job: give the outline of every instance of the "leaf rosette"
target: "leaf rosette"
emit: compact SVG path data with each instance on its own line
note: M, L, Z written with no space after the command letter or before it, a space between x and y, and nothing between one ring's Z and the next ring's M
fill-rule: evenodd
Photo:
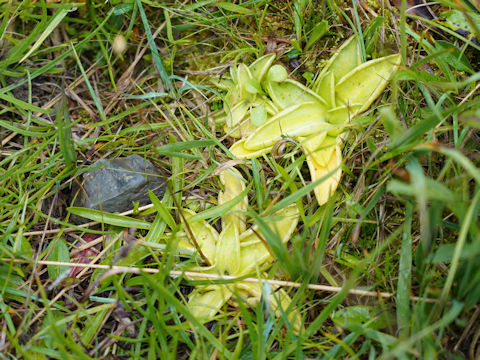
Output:
M222 229L220 233L207 222L203 220L195 221L195 212L187 210L182 210L190 231L177 232L178 247L191 254L197 250L202 253L205 264L189 270L216 275L227 275L241 278L250 274L257 274L261 280L266 278L265 272L275 260L270 251L262 240L258 226L254 225L247 229L247 196L245 191L245 181L239 172L234 167L220 173L220 179L225 189L219 192L217 205L221 206L236 199L236 204L221 216ZM257 303L262 293L262 285L258 283L243 282L239 280L226 284L212 284L198 286L189 296L188 306L197 319L203 322L211 321L229 299L240 295L248 303L253 305ZM297 206L293 204L264 219L271 230L278 234L284 243L288 242L298 223L299 213ZM290 309L291 300L287 293L282 289L272 285L274 292L266 300L276 316L287 313L294 330L298 332L301 328L301 316L295 308Z
M314 190L319 205L326 203L337 187L341 177L342 158L341 153L342 136L352 119L368 109L384 90L400 64L400 54L395 54L363 62L360 53L359 39L354 36L346 41L330 59L310 88L288 77L288 73L284 67L275 63L275 54L269 54L262 56L249 66L242 64L230 68L231 78L223 81L221 86L226 90L222 115L215 116L228 135L239 139L230 150L237 158L244 159L256 158L269 153L276 142L286 137L298 139L305 153L312 180L324 179Z

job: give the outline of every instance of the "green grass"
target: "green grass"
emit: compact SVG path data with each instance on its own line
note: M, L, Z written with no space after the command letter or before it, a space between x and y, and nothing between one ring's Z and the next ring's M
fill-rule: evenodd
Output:
M402 7L354 4L329 0L323 2L250 0L241 2L192 1L178 2L92 2L81 4L4 1L0 6L0 357L6 359L73 359L88 358L209 359L478 358L480 354L480 241L479 94L480 68L478 46L454 32L434 33L428 20L419 28ZM233 159L228 149L233 143L213 121L212 115L223 96L212 84L234 63L249 63L267 50L276 52L293 77L307 84L320 70L332 53L352 32L360 37L365 58L399 52L404 65L376 104L358 119L345 138L343 174L338 190L326 205L317 206L304 156L295 145L288 144L280 157L265 156L236 165L248 182L249 223L257 223L278 260L268 272L268 278L296 282L298 287L284 287L301 315L304 330L296 334L285 313L275 318L262 296L254 307L239 293L208 323L202 325L186 305L194 285L216 283L228 287L236 279L187 279L177 273L191 269L201 260L197 255L180 257L175 235L181 230L181 208L190 208L218 228L220 218L231 206L214 207L221 185L218 175L221 165ZM149 158L168 175L168 190L162 200L152 196L152 205L120 216L73 208L71 212L102 222L100 227L71 225L68 210L72 182L96 159L132 155ZM263 218L292 203L297 203L302 216L288 247L276 246L277 235L269 232ZM96 249L97 264L132 268L88 268L73 278L68 277L74 250L82 245L80 238L89 233L106 235ZM127 40L127 52L116 55L111 44L119 33ZM338 287L337 291L318 291L308 284ZM370 291L379 296L352 294L352 289ZM441 11L454 4L443 2L434 10ZM262 293L267 294L273 285L265 282ZM370 9L385 19L374 21ZM154 269L155 273L141 272L140 268Z

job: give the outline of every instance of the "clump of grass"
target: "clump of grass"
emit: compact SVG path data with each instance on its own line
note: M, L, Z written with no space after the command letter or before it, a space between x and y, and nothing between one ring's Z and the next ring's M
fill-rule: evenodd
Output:
M9 3L1 7L0 94L0 295L0 351L5 358L261 358L330 358L361 357L478 358L479 352L480 245L478 224L480 175L478 154L479 104L477 47L461 36L435 34L413 27L413 20L401 9L325 1L320 13L304 2L285 1L152 3L137 1L129 3L97 3L89 1L85 5L36 2L29 5ZM208 83L237 61L248 61L267 51L275 51L294 77L303 81L305 72L319 71L318 60L325 58L352 32L364 38L366 58L393 49L403 54L403 66L389 89L349 132L343 152L345 173L335 197L319 208L311 193L296 199L303 215L286 255L269 272L268 279L295 281L295 286L285 286L302 316L305 332L295 335L287 316L273 317L264 301L253 307L239 295L211 322L202 326L185 305L195 284L237 281L221 279L185 280L182 274L199 261L197 257L180 255L173 240L181 220L180 207L190 207L199 212L213 207L221 185L217 176L220 166L232 160L228 150L232 141L213 125L212 113L221 98ZM75 226L67 220L71 182L97 159L137 153L149 158L169 176L169 190L163 199L152 199L152 205L118 217L99 214L100 225ZM247 181L254 183L248 197L254 219L285 197L299 192L308 182L308 171L297 147L288 145L282 155L242 163ZM115 56L110 46L117 35L127 40L127 51ZM90 250L95 263L81 264L74 260L75 251ZM324 19L329 29L318 41L310 41ZM71 266L85 269L69 279ZM373 13L385 17L372 27ZM288 273L279 265L286 262L293 265ZM85 234L101 237L87 242ZM332 286L319 290L310 284Z

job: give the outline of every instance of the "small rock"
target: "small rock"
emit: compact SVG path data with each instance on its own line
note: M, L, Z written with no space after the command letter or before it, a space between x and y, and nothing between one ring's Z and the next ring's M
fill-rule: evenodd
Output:
M150 189L159 199L163 196L165 189L164 175L149 161L138 155L130 155L130 156L106 161L102 159L91 165L92 169L84 173L75 183L72 194L72 206L84 207L94 209L101 210L105 212L116 213L124 212L133 208L132 202L138 203L142 206L151 203L148 193ZM84 218L73 215L69 218L74 222L85 222Z

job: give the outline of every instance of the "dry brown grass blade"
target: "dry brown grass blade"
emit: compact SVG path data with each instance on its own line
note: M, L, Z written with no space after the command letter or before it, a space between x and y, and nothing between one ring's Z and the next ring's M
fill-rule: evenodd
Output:
M282 287L299 288L305 286L302 283L279 280L269 280L253 278L239 278L235 276L208 274L207 273L183 271L172 270L168 272L170 276L185 276L198 279L219 280L237 280L242 282L253 283L263 282ZM36 263L44 265L84 267L90 269L101 269L113 271L112 274L117 273L125 273L142 274L140 273L156 274L160 272L160 269L150 268L145 268L122 266L113 266L97 264L84 264L43 260ZM375 297L386 299L395 297L395 293L370 291L359 289L351 289L347 292L351 295ZM338 287L326 285L314 284L307 284L306 288L313 290L333 293L337 293L341 291L343 287ZM429 303L438 303L437 299L414 296L410 296L411 301L421 301ZM17 263L30 264L31 261L20 259L16 259L2 258L0 261Z

